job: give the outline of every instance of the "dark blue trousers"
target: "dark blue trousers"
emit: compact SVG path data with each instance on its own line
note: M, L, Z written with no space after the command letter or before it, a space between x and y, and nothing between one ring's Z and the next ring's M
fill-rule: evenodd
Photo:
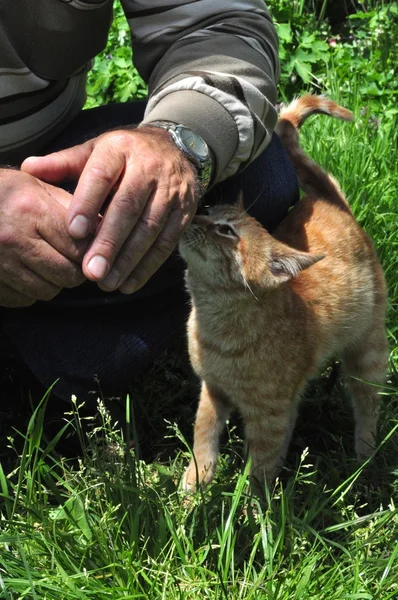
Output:
M105 393L123 393L135 377L151 364L155 357L178 337L185 336L185 324L189 308L188 299L184 290L183 277L184 266L176 251L141 291L128 297L117 292L105 293L90 281L72 290L64 290L51 302L38 302L31 308L3 310L2 329L35 376L47 387L58 379L54 392L58 396L68 400L73 393L83 400L89 391L97 389L97 379ZM241 188L248 213L258 219L270 232L284 218L290 208L299 198L298 184L294 170L278 137L274 134L270 145L245 171L214 187L205 198L206 204L233 202ZM141 122L146 102L140 102L105 106L81 112L61 135L40 153L44 154L80 143L108 130Z

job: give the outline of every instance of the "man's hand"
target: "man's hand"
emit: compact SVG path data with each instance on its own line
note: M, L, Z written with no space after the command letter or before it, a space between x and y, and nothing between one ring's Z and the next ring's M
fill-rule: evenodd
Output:
M109 132L85 143L41 158L29 158L22 164L22 169L39 178L52 183L67 179L77 179L78 183L68 213L69 233L77 239L83 239L91 232L96 235L83 260L83 272L88 279L98 282L102 290L118 290L124 293L132 293L144 285L175 248L182 234L195 214L198 201L194 168L175 145L168 132L154 127L145 126L132 130L121 130ZM101 221L98 214L111 194L112 198Z
M80 264L88 243L77 242L71 238L67 229L67 211L71 198L67 192L37 180L28 174L10 169L0 169L0 307L20 307L32 305L37 300L48 300L53 298L65 287L75 287L85 280Z

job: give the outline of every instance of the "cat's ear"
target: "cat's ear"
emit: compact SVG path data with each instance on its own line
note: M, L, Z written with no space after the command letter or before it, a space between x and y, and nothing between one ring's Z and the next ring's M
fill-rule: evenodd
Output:
M281 283L295 277L303 270L308 268L325 257L324 255L317 255L304 252L299 252L293 249L286 248L286 251L281 252L273 252L271 256L270 265L270 269L273 275L278 278Z

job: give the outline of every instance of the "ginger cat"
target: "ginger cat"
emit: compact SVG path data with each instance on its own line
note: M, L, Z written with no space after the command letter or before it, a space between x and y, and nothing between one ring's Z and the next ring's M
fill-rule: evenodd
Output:
M336 181L302 151L298 142L298 129L309 115L318 112L347 120L353 115L325 97L304 96L282 111L278 131L296 169L301 187L308 194L291 211L272 236L255 220L236 205L216 206L208 209L208 215L196 216L180 243L180 251L188 266L186 281L192 300L192 309L188 324L189 353L193 367L203 382L194 432L194 456L185 473L182 487L189 492L213 480L218 456L219 437L232 408L238 408L243 418L248 449L252 460L252 476L260 488L273 482L284 460L296 419L298 402L307 382L331 356L341 356L352 398L355 416L355 447L358 460L364 460L373 453L380 402L377 388L357 379L383 383L387 365L387 346L384 323L386 295L383 273L370 239L357 223Z

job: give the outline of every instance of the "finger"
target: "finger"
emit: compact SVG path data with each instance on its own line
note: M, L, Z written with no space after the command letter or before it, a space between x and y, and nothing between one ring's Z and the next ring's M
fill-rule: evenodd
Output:
M180 209L177 209L172 212L163 229L151 247L138 264L131 274L119 288L119 291L125 294L132 294L143 286L161 266L170 255L176 247L183 233L191 220L193 215L187 218L183 218Z
M33 298L25 295L18 292L10 287L4 283L0 283L0 306L6 308L16 308L27 307L32 305L37 301Z
M26 266L22 264L18 267L8 268L8 265L3 265L2 274L3 281L1 283L19 294L35 300L50 300L56 296L61 291L62 287L56 286L50 282L47 281Z
M59 203L55 203L52 199L51 204L51 210L45 210L41 212L40 217L37 221L36 225L38 236L50 246L67 258L81 265L81 263L89 245L90 239L82 240L76 240L70 236L67 226L67 209ZM60 197L57 194L57 201Z
M43 240L36 249L36 252L25 255L22 261L24 266L28 268L47 282L62 288L72 288L77 286L84 282L86 278L82 272L81 265L69 259L58 252Z
M51 183L57 183L64 180L77 180L82 172L94 148L94 141L90 140L82 144L76 146L40 157L34 156L25 159L21 166L21 170L30 174L41 180Z
M123 202L115 196L104 218L101 228L83 262L83 271L92 275L93 256L95 260L102 256L106 261L107 272L111 267L111 273L101 282L103 289L112 290L120 286L149 249L163 228L170 210L171 201L168 196L168 190L156 193L147 200L150 189L142 188L139 192L136 201Z
M89 232L94 232L98 223L98 215L102 207L113 188L117 183L125 165L125 155L119 151L115 143L104 140L103 144L99 143L94 149L87 162L79 179L68 213L69 234L78 239L86 237Z
M37 179L37 182L41 187L45 189L46 193L49 195L64 208L65 208L67 211L73 198L72 194L71 194L62 188L44 182Z

